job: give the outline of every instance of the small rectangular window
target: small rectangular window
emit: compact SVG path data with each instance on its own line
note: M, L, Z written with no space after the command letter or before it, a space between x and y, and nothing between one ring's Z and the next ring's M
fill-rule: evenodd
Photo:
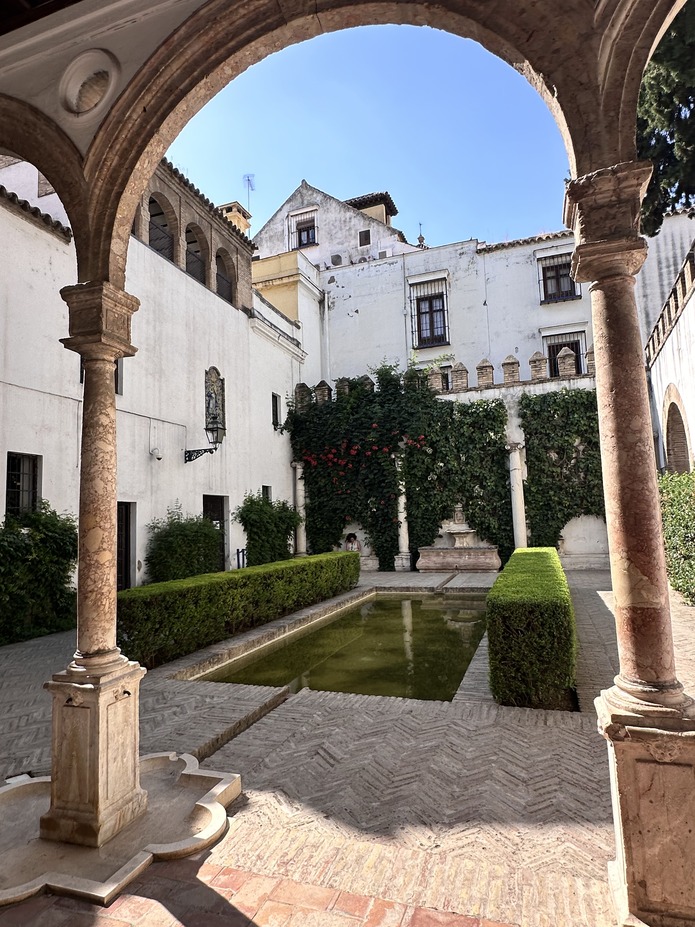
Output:
M566 253L538 259L539 277L539 283L541 295L541 303L557 302L580 298L581 294L580 288L575 283L571 276L571 254Z
M272 423L274 428L277 429L282 425L281 399L278 394L272 393Z
M412 336L413 347L416 349L449 344L448 310L447 303L447 284L446 279L436 278L434 279L410 284L410 297Z
M563 349L568 348L574 355L573 365L575 374L581 374L585 371L586 337L584 330L555 335L545 336L543 340L544 353L549 359L549 374L551 378L558 378L560 374L558 356Z
M261 489L262 493L262 498L268 502L272 502L272 487L269 485L262 485Z
M289 250L297 250L306 247L312 246L318 244L318 225L317 218L318 212L315 208L298 214L288 216L289 230Z
M371 231L368 229L359 231L359 246L362 247L367 246L371 244Z
M39 482L39 471L40 457L36 456L8 452L7 457L6 492L5 508L7 515L19 516L23 513L35 511L38 505L40 489Z

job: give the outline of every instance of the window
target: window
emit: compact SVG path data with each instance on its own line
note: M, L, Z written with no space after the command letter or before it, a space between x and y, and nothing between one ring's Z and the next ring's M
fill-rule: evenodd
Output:
M579 374L584 372L586 348L586 337L584 331L571 332L543 337L544 354L549 358L549 374L552 379L560 376L558 357L563 348L569 348L574 354L574 373Z
M359 246L362 247L367 246L371 244L371 231L368 229L359 231L358 235L359 241Z
M262 497L265 501L272 502L272 487L269 485L262 485L261 489Z
M186 230L186 272L204 285L206 281L206 270L203 251L199 237L191 226L188 226Z
M203 495L203 517L213 523L220 533L218 555L218 561L217 565L220 572L226 570L226 546L227 542L226 533L226 519L225 510L228 504L227 497L223 496L209 495Z
M155 197L151 197L149 201L149 245L157 252L170 261L174 261L174 239L166 216L162 207Z
M290 250L296 250L317 244L318 238L317 209L305 211L288 216L289 226Z
M117 591L129 588L133 585L132 580L132 548L133 530L135 522L134 516L135 504L118 501L117 506Z
M556 302L579 298L581 297L580 289L571 278L571 254L564 253L538 259L539 275L539 283L542 303Z
M410 284L410 293L412 342L414 348L422 348L439 345L448 344L449 340L447 300L447 287L446 280L440 277Z
M232 280L233 272L228 271L227 263L222 254L218 253L216 257L216 289L219 296L228 302L233 304L234 300L234 285Z
M5 506L7 515L18 516L25 512L36 511L39 499L39 463L41 459L37 456L20 454L9 452L7 455L6 502Z
M281 398L278 394L272 393L272 423L274 428L276 429L280 428L282 421Z

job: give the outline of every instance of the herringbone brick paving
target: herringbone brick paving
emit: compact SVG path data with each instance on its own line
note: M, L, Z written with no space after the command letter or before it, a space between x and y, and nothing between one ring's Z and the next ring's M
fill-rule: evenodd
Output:
M613 924L604 864L612 856L612 832L605 746L596 733L592 699L618 672L607 573L569 575L578 618L580 714L497 708L483 692L445 704L302 691L222 747L203 765L242 772L245 793L230 810L230 832L217 846L200 858L155 865L107 910L49 895L0 912L0 926L81 927L264 925L278 927L498 927L606 927ZM0 649L0 740L2 769L33 768L48 755L48 699L39 684L69 659L71 635ZM159 670L143 683L143 740L177 738L175 749L208 750L229 720L226 714L248 687L174 682ZM680 679L690 688L695 678L695 644L687 626L693 613L675 596L673 618Z

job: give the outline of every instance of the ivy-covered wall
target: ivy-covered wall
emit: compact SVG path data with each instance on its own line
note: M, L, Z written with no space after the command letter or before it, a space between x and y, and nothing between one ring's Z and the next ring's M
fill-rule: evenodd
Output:
M392 569L398 548L398 502L399 484L396 461L400 459L407 500L407 514L411 551L433 543L443 520L451 516L456 502L462 503L468 522L482 538L498 546L504 561L513 549L513 538L506 445L506 410L502 400L480 401L465 405L439 401L420 371L410 370L404 374L387 365L375 371L377 390L364 378L347 381L347 387L332 401L319 403L314 400L304 409L291 408L285 427L289 430L295 458L304 463L307 540L312 553L330 550L340 543L346 523L361 523L382 569Z
M564 390L532 396L524 393L519 404L521 424L525 435L527 478L525 489L525 501L530 544L535 547L556 547L563 528L572 518L583 515L604 516L604 508L596 397L595 390Z

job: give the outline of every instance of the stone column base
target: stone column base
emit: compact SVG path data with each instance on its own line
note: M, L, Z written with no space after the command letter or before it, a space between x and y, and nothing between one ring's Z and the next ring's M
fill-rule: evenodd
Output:
M99 675L93 675L74 666L62 673L56 674L45 686L53 696L51 808L40 821L40 836L45 839L98 848L145 812L147 805L147 794L139 785L139 684L146 670L120 656Z
M394 567L395 571L411 571L411 556L409 552L404 553L400 553L395 556Z
M616 705L615 690L603 691L595 703L599 720L599 729L608 742L616 842L616 860L609 864L609 876L620 927L686 927L695 923L695 882L691 871L695 854L695 719L692 715L692 702L687 698L681 711L656 706L645 706L648 712L638 714Z

